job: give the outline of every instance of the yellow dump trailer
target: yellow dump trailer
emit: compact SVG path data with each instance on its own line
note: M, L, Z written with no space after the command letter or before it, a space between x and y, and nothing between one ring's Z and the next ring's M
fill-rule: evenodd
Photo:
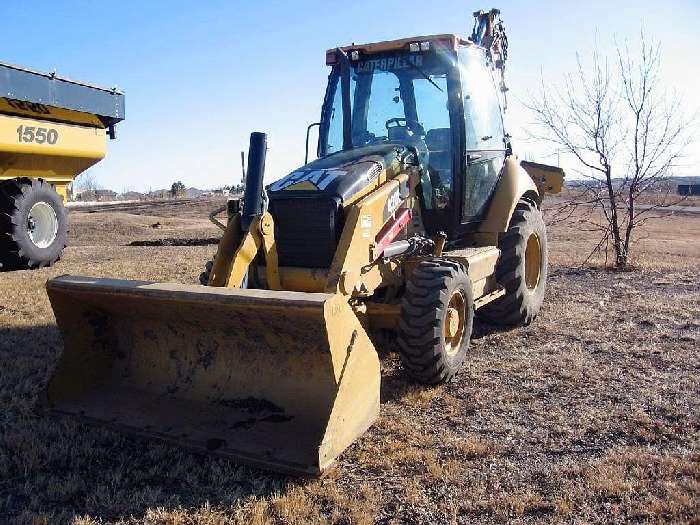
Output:
M59 259L67 241L68 224L64 202L67 198L69 186L75 177L105 157L107 136L114 138L115 125L124 119L124 94L115 89L106 89L0 62L0 268L30 268L50 265Z

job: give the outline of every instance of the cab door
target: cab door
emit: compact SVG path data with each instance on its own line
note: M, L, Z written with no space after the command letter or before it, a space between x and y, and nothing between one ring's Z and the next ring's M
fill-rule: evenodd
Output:
M506 154L506 141L503 124L501 107L494 80L484 50L475 46L461 47L458 56L461 74L464 120L465 149L462 165L462 181L460 221L463 226L473 225L479 222L485 213L503 168Z

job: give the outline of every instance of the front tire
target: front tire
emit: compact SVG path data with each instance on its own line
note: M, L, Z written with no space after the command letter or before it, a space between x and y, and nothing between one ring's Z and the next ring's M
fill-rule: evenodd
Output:
M398 333L399 354L404 367L415 380L427 384L436 384L448 381L459 371L467 353L471 336L474 315L472 283L462 266L445 258L421 262L416 268L407 284L401 307L401 316Z
M53 265L60 257L67 243L68 229L67 215L61 198L49 184L42 180L22 178L8 181L0 185L0 262L2 266L14 269L25 268L33 268Z
M538 314L544 299L547 277L548 265L547 258L548 254L546 230L541 211L533 204L522 199L518 204L511 218L508 229L498 242L501 254L496 270L497 281L504 287L506 292L504 296L486 305L478 310L478 316L491 323L506 326L529 325Z

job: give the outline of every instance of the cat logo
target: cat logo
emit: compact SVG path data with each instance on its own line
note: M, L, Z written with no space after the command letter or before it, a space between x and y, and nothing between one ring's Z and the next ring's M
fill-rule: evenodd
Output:
M331 169L325 170L301 170L293 172L287 176L274 183L269 187L269 191L296 190L313 190L311 191L323 190L329 186L333 181L339 177L343 176L348 172L341 170Z
M421 67L423 64L423 57L420 55L400 55L383 58L371 59L357 63L357 73L369 73L375 70L386 71L392 71L412 68L413 67Z

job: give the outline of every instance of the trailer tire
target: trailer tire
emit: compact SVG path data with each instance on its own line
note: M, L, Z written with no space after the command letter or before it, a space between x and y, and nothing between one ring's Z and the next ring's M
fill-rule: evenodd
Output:
M51 266L59 259L67 243L68 231L67 213L61 198L50 184L40 179L18 178L0 184L0 262L4 268L17 269Z
M529 325L538 314L543 302L546 285L548 264L547 259L548 248L545 224L540 210L532 203L522 199L518 204L511 218L508 229L499 240L501 255L496 268L496 279L505 289L505 295L479 309L476 314L489 323L506 326Z
M446 259L436 259L421 262L415 269L409 281L402 302L398 333L399 354L404 367L413 378L419 382L427 384L437 384L451 380L459 370L465 358L470 342L474 314L472 284L469 277L460 264Z

